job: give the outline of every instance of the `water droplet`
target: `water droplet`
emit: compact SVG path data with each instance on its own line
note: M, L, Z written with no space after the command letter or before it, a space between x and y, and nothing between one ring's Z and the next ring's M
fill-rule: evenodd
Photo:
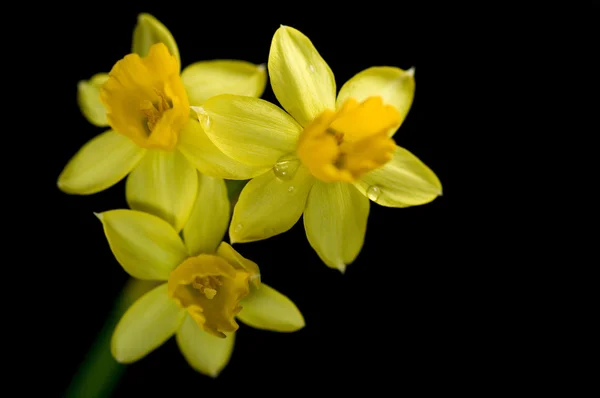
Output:
M281 180L288 181L292 179L295 175L298 168L300 164L300 160L296 157L291 155L287 155L282 157L278 160L273 168L274 174Z
M202 107L196 106L191 106L190 108L195 112L199 122L205 129L209 129L211 125L211 120L208 114Z
M370 186L367 191L367 195L370 200L375 201L381 196L381 189L377 186Z
M243 227L244 226L240 223L241 224L237 224L234 229L234 232L240 232Z
M309 64L308 68L310 72L315 72L315 68L314 65L310 64Z
M290 186L288 189L288 192L293 193L295 189L295 188L294 186Z

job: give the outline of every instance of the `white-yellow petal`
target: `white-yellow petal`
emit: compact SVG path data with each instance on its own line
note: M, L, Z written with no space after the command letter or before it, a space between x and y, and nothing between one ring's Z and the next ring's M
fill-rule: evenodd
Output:
M117 209L97 214L103 225L104 231L110 247L117 260L130 275L139 279L154 280L167 280L170 272L182 262L187 256L186 249L178 234L169 223L153 215L129 209Z
M225 338L219 338L208 333L202 330L194 320L189 315L184 318L183 323L176 334L176 340L181 352L191 367L203 374L212 377L217 377L228 363L232 354L235 342L235 333L231 333Z
M186 313L176 302L168 297L167 284L164 283L142 296L127 310L118 323L112 336L111 349L112 354L118 362L127 364L139 360L164 343L179 329Z
M328 183L316 182L310 192L304 216L304 224L307 237L310 244L326 265L344 272L347 265L353 262L358 255L363 245L364 241L369 210L369 200L356 189L353 185L342 182Z
M129 176L126 183L126 196L127 202L132 209L146 212L158 216L171 224L178 232L182 229L190 214L196 198L198 178L196 169L180 152L176 151L149 150L135 169Z
M326 109L334 109L335 103L336 85L334 76L330 68L318 52L309 38L296 29L286 26L281 26L276 32L272 40L269 56L268 65L270 80L273 91L281 105L303 126L307 125L318 115Z
M214 96L222 94L233 94L245 96L260 97L265 90L267 77L265 65L256 65L246 61L230 60L213 60L211 61L202 61L191 64L182 71L181 77L186 89L190 105L195 106L199 106L208 99Z
M59 176L57 183L59 189L66 193L84 195L93 194L104 190L112 186L124 178L139 162L145 154L145 150L138 147L128 138L109 130L97 136L82 146L79 150L69 161Z
M360 191L370 199L381 205L391 207L406 207L427 204L442 194L442 185L435 173L413 154L404 148L396 147L392 160L382 167L364 175L355 185Z
M190 255L194 256L204 253L214 253L222 240L229 224L230 214L230 204L227 191L227 188L223 179L198 174L198 186L197 197L193 209L189 218L183 229L183 236Z
M295 304L287 297L266 284L262 283L259 288L252 286L250 295L243 299L241 303L243 310L238 314L238 318L246 324L255 328L279 332L293 332L305 327L305 322L303 316Z
M171 55L175 56L180 69L181 65L180 55L176 41L166 26L153 16L146 13L142 13L138 15L138 21L134 29L132 45L132 52L137 53L140 57L144 57L148 55L151 46L158 43L164 43L168 49Z
M406 71L396 67L372 67L358 73L343 85L337 97L337 108L341 107L344 102L349 98L353 98L360 102L372 96L381 96L384 103L394 106L400 112L400 122L390 130L390 135L394 134L407 115L413 102L415 90L414 68Z
M243 189L235 206L229 232L231 242L249 242L266 239L285 232L292 228L300 218L305 208L308 194L315 180L306 167L300 165L292 176L288 176L284 179L280 177L272 170L251 180Z
M190 119L180 133L178 144L178 150L185 155L188 160L203 174L215 177L237 180L244 180L252 178L263 173L272 166L253 166L242 163L226 155L212 143L197 120Z
M78 82L77 99L81 112L89 122L99 127L107 127L108 125L106 114L106 110L100 99L100 88L108 79L109 75L106 73L100 73L93 76L87 81L83 80Z
M280 108L264 100L257 98L232 95L227 94L213 97L205 102L202 107L194 107L201 125L212 142L227 155L240 162L259 167L266 167L271 166L283 155L295 151L298 138L302 128L295 120Z

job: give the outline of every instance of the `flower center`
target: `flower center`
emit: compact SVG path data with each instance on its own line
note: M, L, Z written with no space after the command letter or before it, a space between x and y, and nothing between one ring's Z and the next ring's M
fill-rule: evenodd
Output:
M154 103L146 99L141 102L140 107L141 112L144 116L146 124L148 131L148 136L152 132L165 111L172 108L173 104L172 100L168 99L165 94L157 90L156 89L156 93L159 98L158 101L154 102Z
M107 111L107 120L112 129L129 138L140 147L167 150L174 150L178 140L179 133L189 119L189 101L179 73L178 62L162 42L151 46L147 57L141 58L136 54L129 54L115 64L109 74L109 78L101 88L100 98Z
M297 153L302 162L316 178L326 182L340 181L353 182L366 173L382 166L391 160L395 147L393 139L389 137L388 132L400 123L400 113L392 106L383 104L381 97L370 97L361 103L351 98L347 100L337 112L326 110L311 122L300 135L297 149Z
M192 283L192 287L198 290L203 294L204 294L207 299L213 299L217 293L217 287L224 285L221 281L219 276L208 276L202 277L196 276L195 280Z
M190 315L202 329L218 337L226 337L225 332L235 332L239 327L235 320L235 316L241 311L240 300L249 293L249 282L250 274L243 269L237 268L223 258L216 255L201 254L187 259L171 272L168 282L168 293L182 308L187 309Z

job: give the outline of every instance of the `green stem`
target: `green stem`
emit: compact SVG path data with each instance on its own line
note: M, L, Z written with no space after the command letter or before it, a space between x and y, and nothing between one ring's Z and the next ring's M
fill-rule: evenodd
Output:
M248 182L250 180L225 180L228 192L229 199L233 208L242 190Z
M119 320L124 313L136 300L155 286L155 282L137 280L132 278L126 284L116 301L113 309L106 320L105 324L91 347L78 371L72 380L65 394L64 398L99 398L110 397L120 378L125 371L126 366L118 363L112 356L110 348L112 334Z

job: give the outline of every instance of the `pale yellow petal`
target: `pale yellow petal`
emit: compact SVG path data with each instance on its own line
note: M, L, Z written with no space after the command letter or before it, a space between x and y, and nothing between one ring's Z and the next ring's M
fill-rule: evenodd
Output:
M355 185L361 192L380 205L391 207L406 207L420 205L431 202L438 196L442 194L442 185L435 173L413 154L404 148L396 147L392 160L380 168L366 174Z
M137 54L141 57L147 57L151 46L158 43L164 43L168 49L171 55L175 56L179 70L181 67L180 55L176 41L166 26L153 16L146 13L138 14L138 21L134 30L132 46L132 52Z
M277 176L273 169L251 180L243 189L234 210L229 232L231 242L250 242L265 239L288 231L300 218L305 208L308 194L315 180L305 166L299 165L292 176L287 175L283 178Z
M100 88L102 85L109 77L107 73L100 73L93 76L87 81L79 81L77 88L77 99L81 112L89 122L99 127L107 127L108 125L106 114L106 110L100 99Z
M196 168L178 151L169 152L158 150L149 150L144 158L129 176L126 183L126 198L129 205L132 209L146 212L158 216L171 224L178 232L182 229L190 214L196 198L198 178Z
M326 109L334 109L335 103L336 85L334 75L309 38L296 29L286 26L281 26L276 32L272 40L269 56L268 65L270 80L273 91L279 102L302 126L306 126L317 116Z
M153 215L133 210L119 209L96 214L103 224L105 234L111 249L117 260L130 275L139 279L156 280L167 280L170 272L182 262L187 256L186 248L179 236L172 226L165 221Z
M209 254L214 253L221 242L227 229L230 217L230 203L228 197L227 188L223 179L203 175L199 173L197 197L191 214L183 230L184 241L191 256L196 256L202 254Z
M128 138L109 130L97 136L83 145L80 149L69 161L59 176L57 183L59 189L66 193L84 195L93 194L104 190L112 186L121 180L135 167L145 154L145 150L138 147Z
M178 150L185 155L188 160L203 174L215 177L238 180L244 180L252 178L263 173L272 166L253 166L242 163L226 155L212 143L197 120L190 119L186 125L180 133L178 145Z
M400 122L390 130L390 135L394 134L407 115L412 105L415 91L414 69L410 69L406 71L396 67L371 67L357 74L345 83L342 87L337 98L337 108L341 107L344 102L349 98L353 98L360 102L372 96L378 96L382 97L384 104L388 104L393 106L400 112Z
M191 367L203 374L212 377L217 377L228 363L232 354L235 342L235 333L231 333L225 338L218 338L202 330L194 320L188 315L184 320L176 335L176 340L181 352Z
M305 327L305 322L303 316L295 304L287 297L266 284L262 283L259 288L251 286L251 294L242 300L241 304L243 308L237 317L244 323L255 328L279 332L293 332Z
M231 245L226 242L221 242L217 250L217 255L225 260L236 269L242 269L250 274L250 281L256 286L260 286L260 269L256 263L246 258L234 249Z
M363 245L366 231L366 227L369 211L369 200L356 189L353 185L342 182L329 183L317 182L310 192L304 217L304 223L306 234L310 244L326 265L344 272L347 265L353 262L358 255Z
M117 325L112 336L111 349L112 354L118 362L127 364L139 360L160 346L172 336L179 328L186 313L176 302L168 297L166 283L155 288L138 299L125 313Z
M295 120L280 108L264 100L257 98L232 95L225 94L213 97L205 102L202 107L194 107L202 127L212 142L227 155L240 162L260 167L271 166L283 155L295 151L298 138L302 129Z
M194 63L185 68L181 75L182 79L187 91L190 105L195 106L199 106L211 97L222 94L233 94L245 96L260 97L265 90L267 77L265 65L256 65L246 61L230 60L212 60L210 61L202 61Z

